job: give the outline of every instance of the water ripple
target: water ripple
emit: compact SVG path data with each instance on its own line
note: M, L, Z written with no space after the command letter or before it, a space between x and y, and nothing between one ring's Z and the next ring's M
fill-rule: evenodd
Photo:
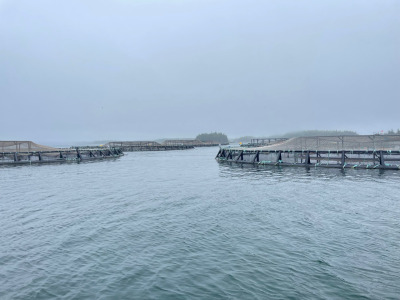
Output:
M216 148L185 151L130 153L119 160L90 163L0 168L0 299L109 299L124 298L147 299L382 299L397 299L400 292L400 205L399 172L376 170L344 170L244 166L217 163L214 159Z

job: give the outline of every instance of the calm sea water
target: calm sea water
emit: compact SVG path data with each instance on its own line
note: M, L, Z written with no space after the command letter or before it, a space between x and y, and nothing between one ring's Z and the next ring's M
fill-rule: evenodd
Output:
M7 299L254 299L400 299L400 171L344 170L240 166L217 163L214 159L217 147L183 151L130 153L117 160L74 164L10 167L0 167L0 299Z

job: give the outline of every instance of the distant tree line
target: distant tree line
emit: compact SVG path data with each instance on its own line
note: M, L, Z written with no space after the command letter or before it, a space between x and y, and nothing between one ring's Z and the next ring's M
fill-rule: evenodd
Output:
M196 136L196 139L201 141L204 142L214 142L222 144L226 144L229 143L228 140L228 138L226 134L214 132L215 133L203 133Z
M388 130L389 131L382 133L385 135L389 135L400 134L400 129L397 129L397 131L395 131L392 129Z

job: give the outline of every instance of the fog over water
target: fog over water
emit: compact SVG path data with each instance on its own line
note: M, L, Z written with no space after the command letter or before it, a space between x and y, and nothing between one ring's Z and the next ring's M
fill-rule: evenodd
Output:
M317 151L326 146L329 161L341 163L338 169L321 167L320 158L302 167L282 167L282 150L304 150L302 138L298 149L293 140L279 144L278 153L258 154L259 164L243 164L214 159L220 147L208 147L183 150L126 152L123 156L81 161L79 149L62 164L51 164L38 153L4 153L0 173L0 299L397 299L400 292L400 198L399 185L400 165L389 147L376 147L378 138L355 141L314 139ZM194 138L198 133L219 131L233 138L247 135L268 136L303 130L353 130L363 134L400 129L400 0L114 0L0 0L0 140L28 140L51 146L91 145L108 140L154 140L162 138ZM373 149L373 165L363 171L359 169L366 160L359 152L330 156L332 144L347 149ZM263 166L270 158L275 159L275 166ZM308 152L297 159L311 160ZM63 158L63 150L50 156ZM359 165L347 164L358 159Z
M1 0L0 5L0 75L1 139L26 139L42 142L89 141L107 139L155 139L165 137L193 137L200 132L221 131L232 137L244 135L267 135L305 129L347 129L365 133L399 128L400 92L400 2L396 0L362 1L210 1L206 0L180 1L101 1Z

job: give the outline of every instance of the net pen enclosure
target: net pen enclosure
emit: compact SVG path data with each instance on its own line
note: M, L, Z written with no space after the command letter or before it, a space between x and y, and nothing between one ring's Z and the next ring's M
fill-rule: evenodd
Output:
M370 136L306 137L294 138L283 141L279 141L273 145L256 147L221 147L216 155L216 159L221 162L229 162L262 165L289 166L309 166L335 168L389 169L400 170L400 135L378 136Z
M119 148L91 147L55 148L41 145L28 141L0 141L0 165L12 165L52 163L73 162L118 158L124 154Z
M163 151L178 150L182 150L193 149L194 147L193 145L179 144L161 144L157 142L153 141L116 141L105 144L106 147L112 147L112 148L116 147L120 149L124 152L147 151Z

